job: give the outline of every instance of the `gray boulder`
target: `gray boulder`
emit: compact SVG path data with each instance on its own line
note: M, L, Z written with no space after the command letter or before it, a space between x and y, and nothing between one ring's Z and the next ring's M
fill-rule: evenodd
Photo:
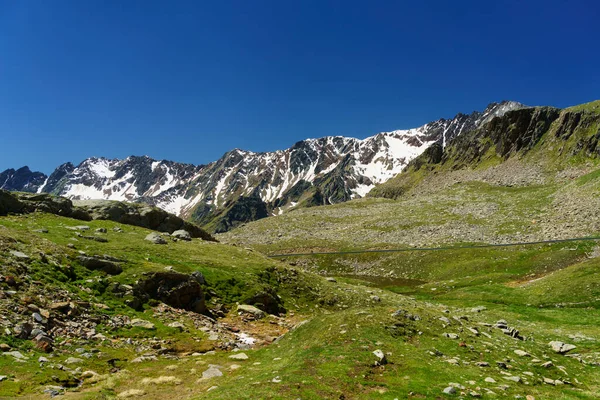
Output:
M567 344L563 342L559 341L551 341L549 344L554 352L558 353L559 354L565 354L572 350L576 348L576 346L571 344Z
M167 244L167 241L159 234L155 232L152 232L145 237L145 240L149 241L155 244Z
M242 304L237 306L237 311L242 313L247 314L255 318L256 319L260 319L266 317L266 313L258 308L254 306L245 304Z
M107 259L94 256L84 256L82 255L77 258L80 264L87 268L91 270L100 270L105 272L110 275L116 275L120 274L123 270L119 263L112 260Z
M204 293L202 288L198 282L193 276L173 271L146 273L142 279L133 287L134 296L142 301L153 299L161 301L173 307L204 314L207 311L204 299Z
M170 235L173 237L181 240L190 241L192 240L190 233L185 230L176 230Z

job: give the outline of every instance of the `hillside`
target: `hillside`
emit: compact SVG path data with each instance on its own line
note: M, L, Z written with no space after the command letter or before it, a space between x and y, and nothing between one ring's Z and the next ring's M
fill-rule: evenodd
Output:
M461 273L444 269L446 276L463 277L456 288L430 282L410 297L347 278L327 279L265 257L249 249L195 239L174 241L165 235L166 244L154 244L145 239L150 230L109 221L94 220L87 223L48 213L37 213L0 217L0 254L2 269L0 305L4 332L0 357L0 397L49 397L65 393L70 398L100 399L115 398L295 398L433 398L454 397L460 393L473 396L516 395L546 398L594 398L600 387L600 354L597 343L600 316L594 304L543 308L523 304L542 290L545 302L574 300L579 294L547 289L563 287L565 280L582 283L593 274L596 261L579 263L587 245L572 252L555 245L551 253L563 253L560 272L545 280L516 285L488 284L498 292L498 301L467 296L478 286ZM546 263L549 250L531 249L526 262L509 272L514 280L526 279ZM549 341L573 343L577 348L566 355L552 351ZM88 257L119 265L120 271L95 269ZM424 301L431 285L438 287L446 305L436 298ZM100 241L83 238L76 233L106 239ZM255 304L265 311L235 304ZM513 298L507 304L499 298Z
M0 173L0 189L50 193L67 197L74 200L100 199L146 203L200 224L212 232L224 232L242 223L280 214L297 207L340 203L355 198L362 197L377 184L387 181L401 171L407 163L434 143L444 144L463 133L483 125L495 117L524 106L516 102L490 103L483 112L475 111L470 114L457 114L453 119L440 119L413 129L384 132L363 139L335 136L303 140L284 150L266 153L257 153L236 149L228 152L218 160L207 165L194 165L134 156L122 160L97 157L88 158L76 166L71 163L62 164L49 176L23 168L18 170L10 169Z
M474 398L595 399L600 391L600 247L595 239L476 248L472 245L526 242L600 235L600 176L595 143L599 126L598 102L567 109L529 108L509 112L476 129L457 136L436 154L434 146L411 162L404 173L376 189L372 196L320 207L305 207L245 224L225 233L187 240L169 229L160 234L127 219L98 219L99 209L126 209L137 217L140 205L70 201L48 195L16 194L0 196L0 239L0 323L5 334L0 339L0 398L64 395L76 399L142 398L239 399L273 398L334 399ZM312 254L344 251L407 249L401 252Z
M397 198L405 194L442 190L457 182L478 181L501 186L526 186L541 184L559 183L577 178L593 170L598 165L600 132L600 100L562 110L549 107L526 108L509 112L501 118L497 118L481 128L470 131L452 141L444 148L433 146L411 162L401 174L374 189L369 195L375 197Z

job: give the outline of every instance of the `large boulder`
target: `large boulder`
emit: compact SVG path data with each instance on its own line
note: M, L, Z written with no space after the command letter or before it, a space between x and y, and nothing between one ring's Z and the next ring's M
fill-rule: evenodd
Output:
M173 237L177 239L188 241L191 241L192 239L190 233L185 230L176 230L170 235Z
M144 302L150 299L158 300L173 307L201 313L205 313L207 310L205 303L203 290L197 279L193 276L173 271L146 273L144 278L139 281L134 288L134 295Z
M0 215L6 215L10 213L19 213L23 211L24 205L11 193L7 191L0 189Z
M151 242L155 244L167 244L167 241L159 234L155 232L152 232L146 236L145 239L146 240Z
M78 257L79 263L85 267L91 270L101 270L111 275L116 275L120 274L123 270L119 263L113 260L102 258L95 256L85 256L83 255Z
M250 316L254 319L260 319L265 317L266 313L258 308L254 306L246 304L241 304L237 306L237 308L238 313L240 313L245 314Z
M576 348L576 346L571 344L569 344L559 341L550 341L549 345L555 353L561 354L565 354L572 350Z
M254 294L247 298L243 299L243 303L252 305L267 313L275 315L284 314L286 311L283 305L280 297L273 291L267 289Z

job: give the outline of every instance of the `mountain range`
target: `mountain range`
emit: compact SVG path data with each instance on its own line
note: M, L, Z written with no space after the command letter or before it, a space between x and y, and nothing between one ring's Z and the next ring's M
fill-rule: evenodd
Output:
M282 213L294 208L338 203L364 196L378 184L384 183L402 171L406 165L434 144L442 147L463 133L475 130L509 111L524 108L523 104L511 101L489 104L483 112L460 113L451 119L440 119L413 129L383 132L364 139L335 136L300 141L288 149L264 153L257 153L236 149L228 152L216 161L202 166L155 159L145 156L131 156L124 159L88 158L76 166L69 162L59 166L50 176L23 167L17 170L9 169L0 174L0 189L57 194L74 200L103 199L147 203L200 224L215 232L224 232L242 223Z

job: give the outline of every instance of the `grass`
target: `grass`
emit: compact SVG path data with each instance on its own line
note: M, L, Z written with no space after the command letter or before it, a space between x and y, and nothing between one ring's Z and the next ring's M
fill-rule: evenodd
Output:
M194 351L204 352L212 348L206 334L188 323L189 332L181 332L166 326L168 321L149 308L139 313L124 306L121 300L100 289L83 290L91 279L96 288L99 281L130 283L145 271L159 270L170 264L180 271L203 271L213 290L219 290L221 298L232 302L244 291L275 283L267 271L289 270L288 266L245 248L196 241L153 245L144 241L147 230L119 225L125 233L112 232L115 223L100 221L89 222L91 230L101 227L108 228L108 243L74 239L73 232L64 227L81 223L45 214L0 219L3 255L10 247L34 255L38 249L65 265L79 249L91 254L108 254L128 260L122 274L111 278L72 264L74 271L68 275L57 270L31 279L44 279L48 288L68 289L84 299L111 304L110 315L124 314L154 322L157 330L98 328L116 342L62 344L61 351L52 355L50 363L63 363L80 345L100 356L85 360L82 369L91 369L101 375L96 384L93 379L69 391L69 397L88 399L111 399L127 389L142 389L149 399L173 396L184 398L349 398L406 398L411 393L418 398L438 397L449 382L459 382L470 390L496 389L482 380L488 376L509 385L507 395L528 394L558 398L593 398L600 385L596 370L573 359L548 355L546 342L575 333L583 337L597 337L600 317L595 304L587 304L588 309L578 309L581 305L565 304L563 308L540 308L537 304L526 305L530 298L545 302L565 302L597 295L598 288L585 282L596 281L597 261L585 258L593 249L584 243L572 251L565 244L511 249L452 250L443 256L428 253L378 260L380 266L426 281L416 286L396 287L393 280L380 289L377 280L366 283L356 276L333 283L313 275L299 272L299 278L277 288L291 313L285 319L291 321L308 321L269 346L246 351L250 360L240 361L229 359L230 352L219 351L198 357L188 355ZM43 354L31 347L31 342L12 339L9 343L30 358L19 365L6 356L0 356L0 373L10 377L2 384L2 396L36 397L46 385L65 384L73 376L64 371L40 367L35 360ZM167 340L177 349L178 359L165 358L134 364L118 360L121 371L112 374L106 359L130 360L140 355L125 340L144 341L156 337ZM523 349L544 359L554 359L581 382L574 387L550 387L539 382L540 376L561 377L560 371L545 371L511 353L514 348ZM484 341L468 333L464 327L493 322L504 317L535 341L520 342L491 329L492 338ZM478 361L494 362L511 357L512 372L530 380L530 385L507 382L496 367L485 370L473 364ZM577 342L579 353L593 360L599 350L596 341ZM220 365L225 376L208 380L198 380L210 363ZM444 328L438 317L466 315L470 319ZM386 352L389 364L376 368L372 352L378 348ZM181 383L143 384L144 378L154 378L171 375ZM457 341L440 337L442 331L457 332L468 347L459 347ZM267 329L279 320L270 320L248 325L244 329ZM392 315L398 308L420 317L417 321ZM474 313L467 308L485 303L489 311ZM531 274L543 275L545 279L523 283ZM337 261L319 257L321 269ZM35 260L30 263L34 274L44 266ZM447 363L450 358L458 358L460 367ZM565 282L577 289L575 293L563 288ZM439 357L430 354L434 349L445 355ZM75 243L77 249L67 249L67 243ZM534 372L534 378L521 374L526 371ZM33 232L43 226L49 233ZM369 300L375 294L382 302ZM233 364L241 365L240 369L230 370ZM409 293L414 300L397 293ZM225 320L235 321L235 314ZM449 306L450 314L442 312Z
M44 292L69 293L69 297L110 306L105 315L145 319L155 324L155 331L100 324L96 329L109 339L92 342L58 337L59 349L51 356L51 364L61 364L81 346L95 356L81 363L82 370L91 369L102 376L96 380L85 380L82 386L69 389L68 397L86 399L111 399L128 389L143 389L145 399L176 398L244 399L297 398L309 399L340 398L350 399L443 398L442 390L452 381L465 386L464 392L477 391L487 397L486 388L500 395L561 399L593 399L600 390L600 375L594 362L600 362L600 275L594 242L421 252L298 257L283 262L268 258L263 253L304 250L334 250L402 247L423 242L455 245L541 236L563 221L573 225L575 215L556 212L557 198L592 199L599 187L597 173L566 184L551 183L525 187L504 187L481 182L458 182L442 192L398 200L368 198L332 206L302 209L247 225L220 237L235 245L192 241L155 245L143 240L150 231L107 221L91 221L86 236L94 235L97 228L107 228L106 244L81 238L68 228L82 222L41 213L0 218L0 263L3 275L15 275L25 283L16 300L0 299L3 314ZM189 314L166 314L150 304L135 312L111 288L119 284L132 285L148 271L162 271L168 266L185 273L200 271L206 278L209 305L222 303L230 310L221 322L256 336L281 337L273 343L245 351L249 360L233 360ZM30 342L2 336L1 340L30 358L22 364L0 354L0 374L10 377L0 385L0 397L39 397L44 386L68 382L73 374L37 364L40 353ZM288 314L254 322L243 321L234 311L236 303L268 289L280 296ZM123 272L115 277L88 270L77 263L78 251L123 258ZM170 351L156 360L132 364L143 342L169 347ZM553 339L574 343L584 362L552 353L546 344ZM542 378L566 378L559 368L542 369L533 357L564 367L575 385L552 386L542 383ZM504 318L529 339L520 342L487 325ZM507 381L495 361L509 359L509 373L520 376L527 384ZM224 376L202 381L201 374L210 365L220 365ZM375 349L387 352L388 365L373 366ZM172 377L177 381L160 384L144 383L145 378ZM31 256L27 263L15 260L9 250L19 250ZM183 333L167 325L175 319L187 326ZM580 227L583 233L594 234L592 219ZM475 326L492 337L475 336L468 329ZM513 350L523 349L534 356L522 359ZM107 360L114 358L120 371L112 372ZM445 339L443 332L459 334L460 340ZM338 282L328 282L317 274L334 276ZM483 368L474 364L483 360L492 366ZM484 305L488 310L476 312L471 308ZM486 376L496 380L496 384L485 383ZM508 384L506 393L496 386ZM49 263L38 255L43 251ZM449 317L450 325L439 319ZM49 233L35 232L44 227Z

